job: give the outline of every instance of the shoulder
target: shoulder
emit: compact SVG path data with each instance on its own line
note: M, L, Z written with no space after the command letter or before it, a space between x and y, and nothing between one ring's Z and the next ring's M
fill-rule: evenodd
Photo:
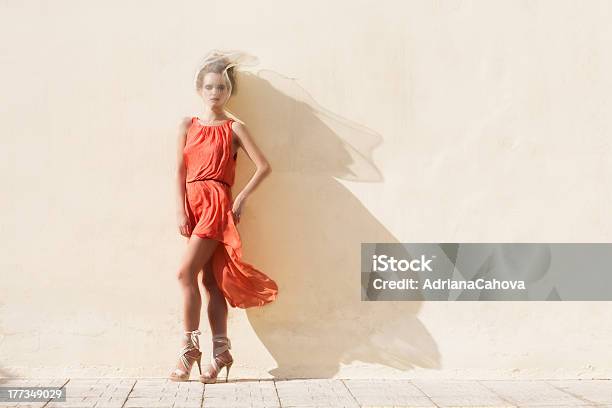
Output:
M232 119L231 126L232 131L238 135L240 136L241 135L247 132L248 132L248 130L245 124L234 119Z
M178 137L181 138L185 138L187 133L193 122L193 117L184 116L179 120L178 127Z
M189 130L192 123L193 118L185 116L186 117L182 117L179 121L177 135L177 140L180 147L184 147L185 144L187 140L188 129Z
M194 118L193 117L185 116L179 120L179 121L178 125L179 129L184 129L186 130L191 124Z

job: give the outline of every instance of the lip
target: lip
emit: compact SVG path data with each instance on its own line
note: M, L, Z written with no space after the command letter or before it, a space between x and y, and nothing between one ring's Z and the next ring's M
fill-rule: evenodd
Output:
M212 98L209 100L213 101L217 101L220 99L216 98Z

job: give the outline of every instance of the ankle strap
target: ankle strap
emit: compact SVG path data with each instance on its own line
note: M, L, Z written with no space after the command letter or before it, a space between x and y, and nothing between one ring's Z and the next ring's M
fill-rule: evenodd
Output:
M197 349L199 349L199 340L198 336L201 335L201 331L197 329L193 331L185 331L184 333L189 336L189 341L188 345L190 343Z
M221 354L230 349L231 349L231 342L229 338L227 336L223 335L214 335L213 338L213 353L215 357Z

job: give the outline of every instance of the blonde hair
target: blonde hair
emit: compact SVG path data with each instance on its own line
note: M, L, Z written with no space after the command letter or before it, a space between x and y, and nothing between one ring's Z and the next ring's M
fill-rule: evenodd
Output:
M196 72L195 79L195 87L197 92L201 93L204 83L204 78L207 73L214 73L221 74L224 78L226 83L230 89L230 97L236 92L236 67L241 66L253 66L258 63L258 59L242 51L236 50L222 51L224 50L211 50L205 57Z
M197 74L195 83L197 92L200 93L202 89L205 75L210 72L224 75L225 80L228 85L230 89L230 97L236 92L236 84L235 77L234 66L230 64L229 60L226 58L219 58L221 59L212 62L205 65L199 70Z

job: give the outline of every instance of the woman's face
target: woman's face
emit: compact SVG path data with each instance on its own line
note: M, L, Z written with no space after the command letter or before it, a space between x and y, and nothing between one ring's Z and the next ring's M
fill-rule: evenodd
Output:
M229 95L229 90L222 74L210 72L204 75L202 91L202 96L205 103L212 107L222 107L227 102Z

